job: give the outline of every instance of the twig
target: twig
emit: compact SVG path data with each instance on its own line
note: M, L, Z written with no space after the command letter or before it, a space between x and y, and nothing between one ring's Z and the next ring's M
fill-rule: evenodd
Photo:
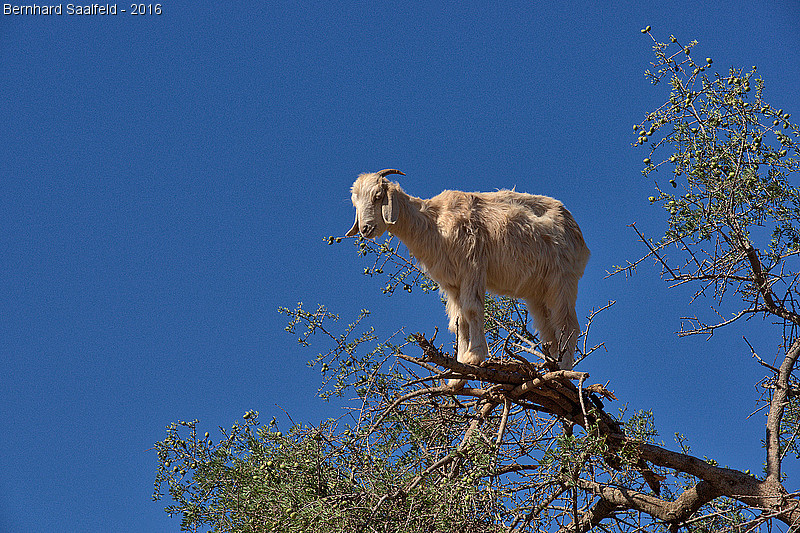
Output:
M584 428L589 426L588 417L584 401L583 392L583 383L588 376L589 375L584 373L579 379L578 388L578 397L580 404L581 410L584 418L585 424Z
M506 397L504 400L504 406L501 421L498 430L495 445L498 449L502 443L506 428L509 416L511 404L510 400Z
M676 275L666 262L656 251L638 230L635 225L635 223L629 224L629 226L632 227L639 237L642 242L646 245L651 252L659 261L670 273L674 278L678 278Z
M753 347L743 335L743 339L750 349L753 357L757 359L760 364L771 370L776 374L779 374L779 369L767 363L761 358L758 356Z
M385 418L391 411L404 402L419 396L426 395L426 394L435 395L452 392L451 388L445 385L435 387L431 387L414 391L398 398L382 412L377 419L372 425L368 433L371 434L375 429Z

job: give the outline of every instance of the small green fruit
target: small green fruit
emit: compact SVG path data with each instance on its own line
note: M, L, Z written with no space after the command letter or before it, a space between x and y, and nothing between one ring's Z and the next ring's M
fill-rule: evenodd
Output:
M712 58L708 57L710 58L706 58L706 63L710 65L711 64L713 63Z
M672 187L675 188L677 187L677 184L675 180L673 179L672 178L669 182Z
M653 196L650 196L648 199L650 203L654 203L656 200L657 199Z
M651 160L649 158L645 158L643 161L643 162L645 165L649 165L651 164Z

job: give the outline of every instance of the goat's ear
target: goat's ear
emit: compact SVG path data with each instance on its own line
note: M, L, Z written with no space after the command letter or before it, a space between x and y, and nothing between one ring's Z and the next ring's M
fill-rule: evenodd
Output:
M384 221L388 224L394 224L397 222L398 214L398 203L394 201L394 193L390 188L386 192L386 196L381 208Z
M359 226L358 215L356 214L355 222L354 223L352 227L345 235L347 237L351 237L359 233Z

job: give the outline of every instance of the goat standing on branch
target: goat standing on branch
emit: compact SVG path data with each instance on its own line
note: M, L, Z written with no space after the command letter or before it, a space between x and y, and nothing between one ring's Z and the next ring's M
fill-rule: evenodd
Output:
M479 192L445 191L431 199L421 199L406 194L399 185L386 179L387 174L405 174L393 169L361 174L352 187L352 202L356 211L355 223L346 235L353 236L359 233L365 238L376 238L388 230L403 242L446 296L450 330L458 336L457 361L477 366L489 356L484 327L484 296L487 289L496 294L524 299L544 342L550 344L550 353L558 357L561 369L572 369L580 328L575 309L578 286L590 254L577 223L561 202L549 197L506 190L484 193ZM451 386L463 385L462 381L455 380Z

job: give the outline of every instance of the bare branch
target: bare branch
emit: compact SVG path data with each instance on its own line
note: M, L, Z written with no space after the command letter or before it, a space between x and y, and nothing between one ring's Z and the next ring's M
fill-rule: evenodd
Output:
M597 495L603 500L617 507L636 510L647 514L668 523L680 523L690 517L702 506L720 495L709 483L702 481L683 492L675 501L668 501L622 487L617 487L598 483L579 478L578 483L580 487Z
M795 324L800 326L800 315L789 310L775 302L773 293L769 282L764 271L756 250L747 238L741 238L740 244L746 255L753 273L753 280L757 287L767 306L767 310L771 313Z
M775 384L775 391L773 395L767 420L766 431L767 462L766 460L767 479L776 483L780 482L781 474L780 445L781 423L790 392L789 379L800 352L800 339L796 339L781 364Z
M760 364L774 372L775 374L779 374L779 369L767 363L759 356L758 356L753 347L747 339L743 335L743 339L750 349L753 357L757 359Z

